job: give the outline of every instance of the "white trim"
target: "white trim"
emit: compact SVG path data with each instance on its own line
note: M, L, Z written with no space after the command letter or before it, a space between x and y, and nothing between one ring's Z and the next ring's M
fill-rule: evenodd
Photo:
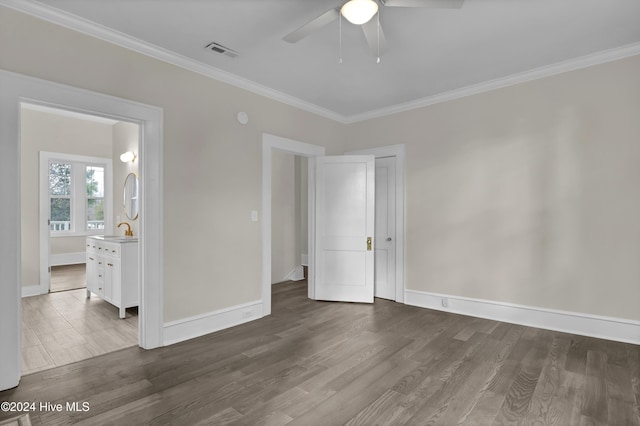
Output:
M404 279L405 263L405 196L405 156L406 149L404 144L393 145L359 150L347 152L346 154L369 154L373 155L377 158L388 157L396 157L396 174L395 178L396 186L396 210L395 214L396 220L395 229L396 237L396 290L395 301L399 303L404 303L405 297L405 283Z
M301 254L301 265L304 266L308 266L309 257L308 254Z
M640 321L609 317L529 306L493 301L412 290L405 290L405 303L414 306L505 322L569 333L635 344L640 344Z
M53 114L59 116L82 120L104 124L113 125L119 121L108 118L97 116L84 114L67 110L52 108L41 105L30 104L26 103L21 106L25 109Z
M139 103L61 84L0 70L0 188L4 201L0 207L0 221L6 225L0 228L0 293L0 360L0 391L19 385L21 370L21 284L20 151L20 102L27 102L112 118L122 121L137 122L140 126L140 191L141 195L140 252L141 265L140 278L139 345L146 349L162 346L163 279L162 173L162 109Z
M187 57L94 22L50 6L28 0L0 0L0 4L15 10L122 47L199 74L286 104L339 122L343 120L343 116L327 109L249 80L212 66Z
M60 266L67 265L84 264L86 261L86 252L70 252L72 253L67 253L51 254L50 258L50 262L51 266Z
M293 281L299 281L304 279L304 273L303 266L299 265L301 266L297 266L292 270L280 281L278 282ZM276 284L278 283L274 283L272 284Z
M308 190L309 216L308 223L309 247L314 248L314 237L313 232L315 220L313 214L315 204L315 171L313 157L325 155L325 147L305 143L269 134L263 133L262 138L262 251L262 300L263 316L271 315L271 218L272 150L275 149L309 158L308 167L309 171ZM310 293L314 283L312 273L313 265L309 265L308 283Z
M635 43L594 53L526 71L475 84L400 104L346 117L344 117L343 123L349 124L412 110L440 103L523 83L547 77L622 59L640 54L640 43Z
M163 343L165 346L191 339L241 324L261 318L262 310L262 301L258 300L253 302L246 303L207 313L165 323L163 335L164 339Z
M289 105L344 124L349 124L420 108L529 81L609 62L640 54L640 43L634 43L590 54L469 86L376 110L348 116L327 109L206 64L197 61L139 39L53 7L30 0L0 0L1 5L119 46L182 68Z
M21 298L35 296L42 294L40 292L40 285L32 285L28 286L22 286L21 289Z

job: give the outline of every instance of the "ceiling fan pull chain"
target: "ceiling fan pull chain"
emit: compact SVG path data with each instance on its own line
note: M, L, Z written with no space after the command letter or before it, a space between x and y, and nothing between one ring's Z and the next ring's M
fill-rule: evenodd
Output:
M377 59L376 63L380 64L381 59L380 58L380 9L378 9L377 16Z
M340 14L339 19L339 59L338 63L341 64L343 63L342 54L342 14Z

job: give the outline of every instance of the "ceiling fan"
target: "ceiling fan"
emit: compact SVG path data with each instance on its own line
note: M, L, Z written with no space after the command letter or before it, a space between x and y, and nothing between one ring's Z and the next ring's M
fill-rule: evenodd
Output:
M343 15L351 23L361 26L368 45L374 55L378 56L386 49L386 41L383 30L379 25L379 20L372 19L378 12L378 3L374 0L349 0L341 6L327 11L285 36L282 40L292 43L296 43ZM378 0L382 6L389 7L432 8L445 8L456 9L461 8L464 0Z

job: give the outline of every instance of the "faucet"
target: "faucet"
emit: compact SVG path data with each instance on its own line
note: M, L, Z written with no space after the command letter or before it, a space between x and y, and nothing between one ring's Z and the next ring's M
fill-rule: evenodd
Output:
M131 237L133 236L133 232L131 229L130 225L126 222L122 222L117 225L117 226L119 229L122 224L126 225L128 229L126 230L125 231L125 236L129 236Z

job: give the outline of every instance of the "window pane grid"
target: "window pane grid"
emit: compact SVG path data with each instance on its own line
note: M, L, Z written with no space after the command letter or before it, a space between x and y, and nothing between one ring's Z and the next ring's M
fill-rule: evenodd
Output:
M107 205L105 198L105 181L106 165L99 163L95 164L63 159L49 160L48 168L50 230L52 234L71 234L88 232L95 233L105 229L105 209Z

